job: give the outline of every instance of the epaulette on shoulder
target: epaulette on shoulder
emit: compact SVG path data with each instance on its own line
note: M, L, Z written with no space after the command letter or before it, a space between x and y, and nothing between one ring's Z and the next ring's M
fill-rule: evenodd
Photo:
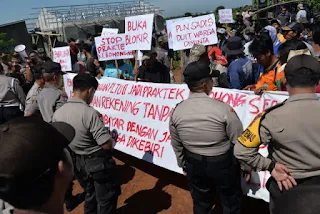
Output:
M284 102L279 103L273 106L266 109L265 112L266 113L268 113L278 108L283 106L285 104L285 100Z
M177 107L177 106L181 104L184 100L180 101L182 102L177 103L172 112L172 114L173 114Z

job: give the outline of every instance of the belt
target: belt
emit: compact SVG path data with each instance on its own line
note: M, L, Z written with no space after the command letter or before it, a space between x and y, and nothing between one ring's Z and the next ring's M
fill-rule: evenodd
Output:
M20 103L10 104L8 104L0 103L0 107L19 107L20 105Z
M106 151L102 149L100 149L100 150L91 154L85 155L74 154L78 157L82 157L86 159L90 159L96 157L112 157L111 152Z
M223 160L224 160L230 156L230 151L232 150L230 150L224 154L216 156L205 156L193 153L185 149L184 152L184 153L187 159L189 156L189 158L194 159L200 161L218 162L222 161Z

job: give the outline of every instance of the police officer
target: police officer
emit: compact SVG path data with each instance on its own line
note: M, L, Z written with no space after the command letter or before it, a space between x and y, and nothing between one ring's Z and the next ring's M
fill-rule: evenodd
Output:
M68 103L63 106L54 113L53 121L62 121L67 123L74 127L76 131L76 136L69 146L71 150L75 153L76 159L75 163L77 171L79 172L86 182L86 186L85 213L99 213L103 214L114 213L116 212L117 200L120 193L120 185L116 183L115 174L115 162L112 158L111 154L113 142L114 144L117 137L112 138L109 132L105 127L104 123L100 114L93 108L89 106L93 99L95 91L98 87L98 83L96 79L88 74L79 74L73 78L73 97L68 100Z
M268 180L267 187L270 193L270 210L272 214L274 210L274 205L282 194L295 186L314 184L320 185L320 145L319 141L320 137L320 120L314 115L318 115L320 111L320 101L315 93L315 89L319 81L320 73L320 66L317 61L312 56L304 55L299 55L292 58L287 64L284 71L289 95L289 99L282 103L265 111L257 117L238 139L239 143L235 144L235 156L239 159L241 163L248 164L253 170L260 171L268 170L271 174L271 178ZM269 157L263 157L258 153L258 149L261 144L269 144Z
M241 122L231 107L224 103L213 99L208 96L212 89L213 84L212 75L207 63L199 61L190 63L185 70L183 74L191 93L188 99L177 105L171 116L169 128L172 140L171 141L174 151L176 155L178 164L183 170L188 179L190 190L194 205L193 209L195 214L211 213L214 204L215 190L219 191L223 208L225 214L240 214L240 201L241 197L240 174L232 150L234 144L243 131Z
M35 104L37 100L37 98L40 92L44 86L45 82L42 73L42 63L40 63L34 67L33 72L35 74L33 74L35 81L32 87L29 91L26 98L25 111L25 116L27 116L32 113L31 112L30 108L31 110Z
M12 119L23 115L26 97L20 85L18 80L14 78L5 76L3 70L3 68L0 64L0 124L2 124Z
M67 99L67 95L59 89L62 83L62 73L60 64L50 61L48 61L42 64L41 70L42 68L42 73L45 83L44 87L37 97L37 100L27 114L29 116L35 113L39 110L42 116L43 120L49 123L52 122L52 118L55 111L59 109L60 107L66 103Z

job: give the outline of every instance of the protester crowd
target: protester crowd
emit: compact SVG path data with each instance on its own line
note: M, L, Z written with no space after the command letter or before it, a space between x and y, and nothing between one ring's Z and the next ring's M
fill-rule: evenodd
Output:
M301 3L294 17L283 7L279 15L264 26L257 21L253 21L250 13L237 14L236 23L228 25L217 24L218 44L205 46L198 44L189 49L178 52L169 49L167 31L153 32L152 47L151 51L143 51L142 59L122 60L102 62L98 60L93 36L88 33L87 40L69 39L72 68L71 72L77 74L73 80L73 97L68 98L62 87L63 73L60 64L54 62L42 52L32 51L23 59L17 54L2 54L0 69L0 182L0 210L16 213L62 213L64 202L67 210L71 211L85 200L84 213L116 213L117 201L121 191L115 172L115 163L112 157L112 148L118 137L116 131L106 128L99 112L89 106L98 87L97 79L108 77L132 81L187 84L191 92L190 97L178 105L172 113L169 125L173 148L177 157L178 164L184 171L189 183L194 205L194 213L210 213L214 202L214 191L219 191L224 213L240 213L241 197L240 172L249 177L251 170L262 171L269 170L272 176L268 182L268 188L271 194L270 213L318 213L317 203L308 204L297 200L298 195L307 196L310 188L316 198L320 193L316 185L320 183L319 160L320 152L318 143L320 123L315 116L318 112L319 101L315 93L319 91L320 67L320 16L309 17ZM231 107L208 97L213 87L218 87L243 90L250 90L257 94L261 94L265 91L288 91L290 97L287 101L260 114L250 126L243 132L242 124ZM72 196L73 179L78 180L85 193ZM269 144L270 157L263 157L257 152L261 144Z

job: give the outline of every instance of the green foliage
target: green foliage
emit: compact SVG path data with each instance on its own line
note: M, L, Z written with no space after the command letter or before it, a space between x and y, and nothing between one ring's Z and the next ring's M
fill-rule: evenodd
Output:
M318 11L319 9L320 11L320 0L308 0L308 4L314 9Z
M215 11L216 14L218 14L218 11L226 8L223 6L218 6Z
M0 52L9 54L13 53L15 44L16 44L16 41L15 40L11 38L12 39L7 38L7 34L5 33L0 33Z

